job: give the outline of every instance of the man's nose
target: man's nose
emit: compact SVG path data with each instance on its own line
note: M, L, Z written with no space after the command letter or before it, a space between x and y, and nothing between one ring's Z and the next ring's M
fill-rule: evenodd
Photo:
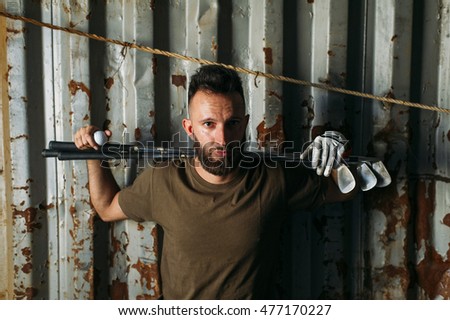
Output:
M225 146L227 142L226 134L225 129L223 126L218 126L215 131L215 143L219 144L223 146Z

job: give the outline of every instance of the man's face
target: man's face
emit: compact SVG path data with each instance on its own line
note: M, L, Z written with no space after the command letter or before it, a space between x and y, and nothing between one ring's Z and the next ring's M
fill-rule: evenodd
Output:
M189 107L190 119L183 119L183 126L188 135L195 141L195 146L198 157L204 169L208 172L220 176L225 175L233 169L240 158L240 143L245 140L245 133L249 115L245 115L245 110L244 101L238 93L224 94L219 94L206 91L198 91L192 98Z

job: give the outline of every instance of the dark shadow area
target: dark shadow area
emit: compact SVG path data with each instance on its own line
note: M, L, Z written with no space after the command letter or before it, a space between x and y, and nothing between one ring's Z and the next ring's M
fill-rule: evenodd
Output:
M219 0L218 33L218 41L219 45L218 52L218 62L226 64L231 64L232 52L232 43L233 39L232 30L232 3L227 0Z
M154 108L155 112L156 133L155 140L157 146L160 146L163 141L172 141L171 129L170 94L170 76L169 58L159 55L155 55L152 57L153 65L153 71L155 78L155 104ZM169 23L169 9L170 3L167 1L155 1L154 12L154 47L161 50L170 51L170 36L169 32L170 28Z
M300 79L299 70L298 55L300 50L299 46L298 18L297 13L298 9L298 5L297 1L288 0L284 1L283 14L283 75L296 79ZM300 119L297 121L284 121L284 128L287 141L295 141L294 151L299 151L304 141L303 130L299 128L298 123L302 123L302 118L304 117L303 108L303 104L300 100L302 87L285 82L282 83L283 97L283 117L286 119Z
M30 158L27 160L29 177L27 177L29 199L25 200L31 204L23 213L27 226L28 232L32 233L31 255L27 258L25 249L16 253L19 255L23 254L27 260L31 258L32 271L32 292L28 291L27 297L35 299L49 299L49 278L48 259L49 255L48 238L48 223L46 207L50 204L46 192L47 173L46 168L46 161L41 155L41 151L46 145L44 129L46 125L44 106L44 85L41 76L46 72L51 72L51 70L44 70L43 59L42 32L42 28L28 23L24 24L26 76L24 85L26 86L26 96L22 97L26 107L26 123L16 125L26 125L26 137L11 137L11 139L27 139L28 154ZM41 21L42 19L40 4L35 2L25 2L23 15ZM11 154L14 162L14 158L19 159L23 157L19 154ZM27 267L23 265L22 271Z
M416 269L416 263L417 259L416 248L417 239L415 231L417 227L417 189L417 185L419 177L419 166L416 155L423 151L420 142L420 137L422 133L420 129L420 118L422 112L430 112L414 108L410 108L409 112L410 124L409 122L410 141L408 159L409 159L407 168L409 180L409 192L411 208L411 215L406 238L411 240L407 242L408 264L408 269L410 276L410 281L407 293L407 299L418 299L418 275ZM424 0L414 0L413 15L413 23L412 32L413 36L412 43L410 94L411 101L416 102L421 102L421 98L423 49L424 41L423 42L424 15L425 5Z
M366 219L363 202L363 195L360 191L352 201L345 204L346 210L352 214L345 217L349 232L345 232L347 245L346 256L348 275L346 279L346 283L348 292L348 298L353 299L359 299L367 297L367 291L371 292L371 281L364 281L371 275L365 268L366 264L370 265L370 262L366 261L365 249L366 233ZM350 0L348 8L347 61L347 88L354 91L365 92L365 69L367 49L367 1L354 0ZM352 154L365 154L364 146L364 134L351 134L354 133L363 133L366 119L364 112L364 99L353 96L346 96L346 120L350 125L351 131L347 137L351 142Z
M103 129L107 129L108 124L107 115L107 106L105 87L105 77L104 73L106 50L106 43L101 41L97 41L89 39L89 71L91 75L90 80L91 103L90 108L91 124ZM103 222L97 215L93 220L94 225L93 228L94 236L93 234L94 287L94 299L109 299L108 289L109 281L109 260L108 255L109 251L109 224ZM89 33L106 36L106 6L104 2L98 1L92 1L90 11L87 17L89 21Z

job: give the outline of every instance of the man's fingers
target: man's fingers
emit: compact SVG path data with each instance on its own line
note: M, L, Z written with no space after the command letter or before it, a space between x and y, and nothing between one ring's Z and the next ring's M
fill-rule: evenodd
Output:
M325 138L321 138L320 142L320 164L318 164L316 172L318 175L322 175L325 169L326 163L327 165L327 160L329 156L329 139Z
M74 142L77 148L80 149L87 149L91 148L98 149L98 145L95 141L93 137L94 132L99 130L98 129L98 128L94 126L88 126L81 128L75 133L74 138Z
M314 170L319 165L319 161L321 154L321 149L322 148L318 147L318 143L314 142L312 144L312 151L311 166Z
M324 176L328 177L330 174L335 162L337 150L337 148L332 142L330 145L329 143L328 154L327 158L325 161Z

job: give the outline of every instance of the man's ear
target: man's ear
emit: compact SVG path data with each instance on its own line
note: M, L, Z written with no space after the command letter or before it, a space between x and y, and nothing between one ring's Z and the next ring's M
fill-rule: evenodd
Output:
M193 136L193 132L192 121L190 119L186 119L186 118L182 120L182 124L183 128L187 134L191 139L193 139L192 134Z

